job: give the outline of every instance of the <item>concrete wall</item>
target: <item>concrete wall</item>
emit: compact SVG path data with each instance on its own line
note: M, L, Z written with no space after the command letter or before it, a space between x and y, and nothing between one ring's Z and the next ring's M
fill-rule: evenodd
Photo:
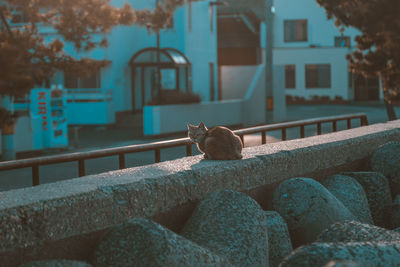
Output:
M145 106L143 110L143 115L144 135L156 135L169 133L187 131L186 123L197 124L202 121L209 127L213 126L222 125L228 126L233 125L239 125L248 126L260 124L265 124L266 120L265 86L264 73L264 68L261 64L256 70L251 81L247 86L246 93L242 99L235 99L212 102L204 102L197 104L177 105Z
M220 74L222 89L221 87L222 95L222 100L233 99L241 99L245 97L246 93L251 82L258 67L259 66L220 66L221 70Z
M144 135L156 135L170 133L187 131L187 123L196 124L196 125L200 122L204 122L208 128L219 125L224 125L226 126L242 124L242 119L243 109L241 100L226 100L228 101L208 102L203 102L198 104L178 105L149 106L145 106L143 112Z
M377 124L329 134L247 148L243 149L244 159L235 161L216 161L202 160L202 156L194 156L166 162L116 171L22 189L0 192L0 262L15 265L34 259L63 258L86 260L91 257L90 252L107 229L130 218L140 216L152 219L178 232L195 207L196 202L215 190L230 189L247 193L257 200L265 209L269 205L268 198L276 184L292 177L302 177L323 178L338 172L368 170L369 157L376 148L390 141L400 141L400 120L381 124Z

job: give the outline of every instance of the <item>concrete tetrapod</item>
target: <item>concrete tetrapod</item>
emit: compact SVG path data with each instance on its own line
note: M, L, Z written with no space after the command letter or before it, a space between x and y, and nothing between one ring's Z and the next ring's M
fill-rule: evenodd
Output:
M375 267L383 267L400 266L400 242L396 241L385 242L381 241L377 242L361 242L339 243L315 243L300 247L292 252L291 254L282 261L280 267L296 267L323 266L333 260L348 260L363 263L363 266L369 266L369 264Z
M350 261L344 260L336 260L328 262L326 265L322 266L324 267L374 267L373 265L363 262Z
M107 233L99 243L94 254L94 266L101 266L185 266L189 267L194 266L233 266L224 258L214 254L208 250L180 236L152 221L142 218L134 218L113 228L110 232Z
M91 267L92 265L85 262L71 260L59 259L54 259L50 260L34 261L20 265L19 267Z
M361 223L356 221L346 221L342 222L338 222L333 224L323 231L317 238L316 242L354 242L377 241L393 241L397 240L400 241L400 234L396 232L382 228L377 226L366 224Z
M373 222L366 195L364 190L360 183L359 183L353 178L349 176L339 175L332 175L321 181L321 184L327 188L331 193L347 207L358 219L361 222L369 224L373 224Z
M356 179L361 185L364 189L368 202L373 220L375 225L386 228L391 228L391 211L392 201L389 183L387 178L383 174L376 172L344 172L343 175L350 176Z
M389 179L392 195L394 198L398 194L400 194L400 142L388 142L375 150L370 158L370 162L372 170L378 172L382 173L384 175Z
M269 267L277 267L285 256L286 256L293 250L286 222L283 219L280 214L274 211L265 211L268 233L269 257Z
M396 196L393 202L392 211L392 226L393 228L397 228L400 227L400 194Z
M356 220L356 218L340 201L318 182L310 178L292 178L280 184L275 190L273 194L273 208L284 218L288 225L294 247L307 243L313 242L322 231L335 222L349 220Z
M245 194L230 190L222 190L210 194L201 201L196 208L181 232L183 236L202 246L206 247L217 254L227 257L232 263L238 266L268 266L268 243L267 224L265 214L257 202Z

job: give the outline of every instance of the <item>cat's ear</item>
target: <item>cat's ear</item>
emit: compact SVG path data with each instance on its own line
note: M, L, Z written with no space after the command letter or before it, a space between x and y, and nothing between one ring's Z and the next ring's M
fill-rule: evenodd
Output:
M189 123L187 123L187 128L189 129L195 127Z
M201 129L207 130L207 129L203 122L200 122L199 126L197 126Z

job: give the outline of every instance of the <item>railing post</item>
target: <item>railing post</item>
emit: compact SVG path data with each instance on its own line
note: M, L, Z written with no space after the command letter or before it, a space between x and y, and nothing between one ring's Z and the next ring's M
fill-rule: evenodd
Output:
M125 169L126 167L125 155L126 154L122 153L120 154L119 155L119 167L120 171L121 169Z
M80 177L85 176L85 163L84 159L80 159L79 161L78 159L78 176Z
M262 131L261 134L262 140L262 144L266 144L266 131Z
M347 119L347 129L351 129L351 119L349 119L351 118Z
M366 116L362 116L361 118L360 116L360 122L361 126L367 126L368 124L368 120Z
M305 136L305 129L304 125L301 125L300 128L300 134L301 138L304 138Z
M39 165L36 165L32 166L32 182L33 186L38 186L40 184L39 175Z
M282 128L282 141L286 141L287 138L286 133L286 128Z
M333 128L333 132L336 132L337 130L337 121L334 120L332 123Z
M155 152L155 162L157 163L161 161L160 149L158 148L154 150Z
M321 126L321 122L318 122L317 125L317 134L320 135L322 134Z
M192 144L190 143L188 144L186 144L186 155L188 156L192 156Z

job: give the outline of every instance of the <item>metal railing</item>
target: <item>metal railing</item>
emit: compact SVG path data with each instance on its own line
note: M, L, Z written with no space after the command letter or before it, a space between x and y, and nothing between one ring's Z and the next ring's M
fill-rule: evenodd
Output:
M186 146L186 156L192 156L192 143L189 138L180 138L171 140L112 148L82 152L78 152L66 154L25 159L4 162L0 162L0 170L8 170L31 167L32 169L32 180L33 186L40 185L39 174L39 166L76 161L78 162L78 177L85 176L85 160L113 156L119 156L119 169L126 168L125 154L149 151L154 151L155 158L155 162L161 162L161 149L182 146ZM244 142L244 135L257 133L261 133L261 143L265 145L266 141L267 132L281 129L283 141L287 139L287 128L300 127L300 137L305 138L305 126L317 124L317 134L322 135L322 123L332 123L332 128L333 132L337 132L337 121L347 121L347 128L351 129L351 119L359 119L362 126L368 125L367 117L365 113L357 113L355 114L327 117L272 124L236 130L234 131Z

